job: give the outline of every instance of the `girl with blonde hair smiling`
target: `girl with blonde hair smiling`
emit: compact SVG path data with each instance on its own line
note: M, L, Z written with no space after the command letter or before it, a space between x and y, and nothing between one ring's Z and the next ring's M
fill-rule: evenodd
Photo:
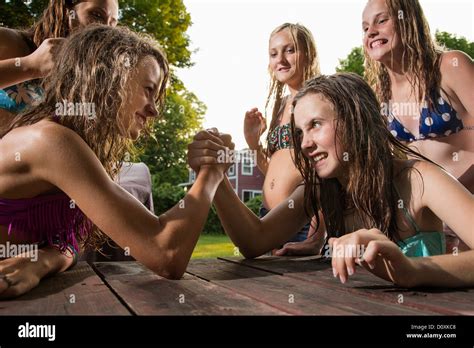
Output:
M127 150L147 126L149 118L157 118L163 106L169 70L165 56L153 40L141 37L127 29L102 26L90 26L69 37L61 47L53 68L55 73L45 79L45 100L26 113L17 115L10 123L7 131L0 144L0 243L30 244L43 243L37 263L25 257L16 257L0 261L0 298L11 297L30 291L44 276L66 270L75 260L61 257L64 252L77 254L79 246L96 246L105 233L123 248L128 247L132 256L161 276L180 279L185 270L204 224L217 186L228 168L226 164L202 168L192 188L179 204L158 217L150 212L131 195L113 181ZM96 117L59 115L55 114L57 102L62 100L95 104ZM218 145L215 150L225 150L224 146ZM214 137L217 144L223 143L219 138Z
M301 180L301 176L293 165L292 158L293 147L291 139L290 118L290 108L293 97L306 80L320 74L319 61L315 42L312 34L307 28L300 24L284 23L273 30L270 36L269 45L269 61L270 87L265 107L266 111L272 104L271 118L265 149L260 142L260 138L267 128L266 119L258 109L254 108L247 112L245 116L244 127L245 138L250 149L256 151L257 166L265 177L263 188L263 204L260 210L260 217L264 216L273 208L289 197ZM317 236L314 229L308 223L304 228L297 232L281 250L276 251L277 256L292 253L311 253L317 246ZM305 241L305 243L291 243Z
M474 193L474 102L472 90L474 83L474 65L472 59L461 51L443 51L431 38L429 26L418 0L369 0L364 10L362 24L364 35L363 43L366 60L366 75L382 104L382 112L388 120L388 126L392 135L443 167L463 184L470 192ZM448 249L451 253L457 245L455 241ZM466 249L461 242L460 249ZM450 232L449 228L445 227L446 232Z

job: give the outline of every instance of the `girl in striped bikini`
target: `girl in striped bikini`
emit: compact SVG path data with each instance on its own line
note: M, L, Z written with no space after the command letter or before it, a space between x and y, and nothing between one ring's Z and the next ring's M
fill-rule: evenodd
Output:
M269 71L271 78L270 89L266 104L266 110L272 101L273 107L269 131L267 137L267 146L265 150L260 142L260 138L266 129L266 120L257 108L249 110L245 115L244 126L245 138L250 149L256 151L257 166L265 177L263 188L263 203L260 209L260 217L264 216L273 208L288 198L295 189L301 182L302 178L293 164L292 157L293 146L291 141L290 120L290 108L293 97L306 80L320 74L319 65L319 60L314 39L310 31L305 27L299 24L285 23L274 29L270 36L269 45ZM321 239L309 222L292 237L284 247L274 252L278 255L291 254L311 254L316 253Z

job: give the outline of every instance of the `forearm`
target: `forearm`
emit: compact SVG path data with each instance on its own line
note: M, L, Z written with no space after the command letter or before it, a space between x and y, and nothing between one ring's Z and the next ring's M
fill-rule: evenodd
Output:
M249 257L256 257L267 251L260 245L265 244L263 240L265 236L262 232L262 224L260 218L255 215L248 207L243 204L235 193L228 179L226 177L220 185L214 199L214 203L218 215L226 233L244 256Z
M160 222L163 228L156 236L156 242L165 253L165 261L160 263L157 267L160 271L157 272L168 278L180 278L184 272L207 219L208 213L218 186L224 176L220 171L203 168L200 171L195 182L184 198L179 202L175 206L159 217Z
M470 287L474 286L474 250L469 250L471 251L462 252L456 255L449 254L430 257L419 258L415 259L416 273L416 280L414 286L455 287Z
M252 149L250 150L255 151L256 155L256 163L259 170L265 175L266 175L268 168L268 158L265 153L265 151L261 145L259 145L256 149Z
M24 58L13 58L0 61L0 89L2 89L26 81L30 80L35 78L29 66L29 62L27 58L23 57Z

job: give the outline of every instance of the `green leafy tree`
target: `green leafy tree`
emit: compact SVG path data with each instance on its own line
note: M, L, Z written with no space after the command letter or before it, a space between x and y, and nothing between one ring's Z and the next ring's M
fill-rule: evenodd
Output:
M34 17L31 8L31 3L29 6L25 1L19 0L0 0L0 26L5 27L22 29L30 27L34 21Z
M161 214L165 212L178 203L185 195L184 188L176 186L166 182L167 183L158 184L153 177L153 184L155 188L153 191L153 195L154 209L157 215Z
M474 42L470 42L464 37L458 37L457 35L448 33L449 32L436 31L435 38L438 43L446 49L451 50L459 50L464 52L474 59Z
M192 52L189 49L190 40L186 32L191 23L191 18L182 0L119 0L120 10L120 22L125 25L138 32L144 32L150 34L158 41L167 53L167 57L171 65L182 68L192 66L190 57Z
M262 196L260 195L257 196L245 202L246 206L256 215L259 215L259 211L262 204Z
M362 76L364 75L364 56L362 46L360 46L352 49L348 56L344 59L339 59L339 66L335 68L337 72L352 72Z

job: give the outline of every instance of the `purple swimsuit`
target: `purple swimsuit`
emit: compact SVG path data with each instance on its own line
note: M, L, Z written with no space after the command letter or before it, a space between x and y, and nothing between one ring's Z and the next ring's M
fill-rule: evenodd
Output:
M8 234L13 233L20 238L23 238L33 243L45 243L48 245L58 245L61 251L65 250L70 245L79 250L76 235L77 231L82 238L90 232L93 224L86 218L82 212L66 194L62 192L61 193L41 195L32 198L22 199L8 199L0 198L0 225L8 226Z

